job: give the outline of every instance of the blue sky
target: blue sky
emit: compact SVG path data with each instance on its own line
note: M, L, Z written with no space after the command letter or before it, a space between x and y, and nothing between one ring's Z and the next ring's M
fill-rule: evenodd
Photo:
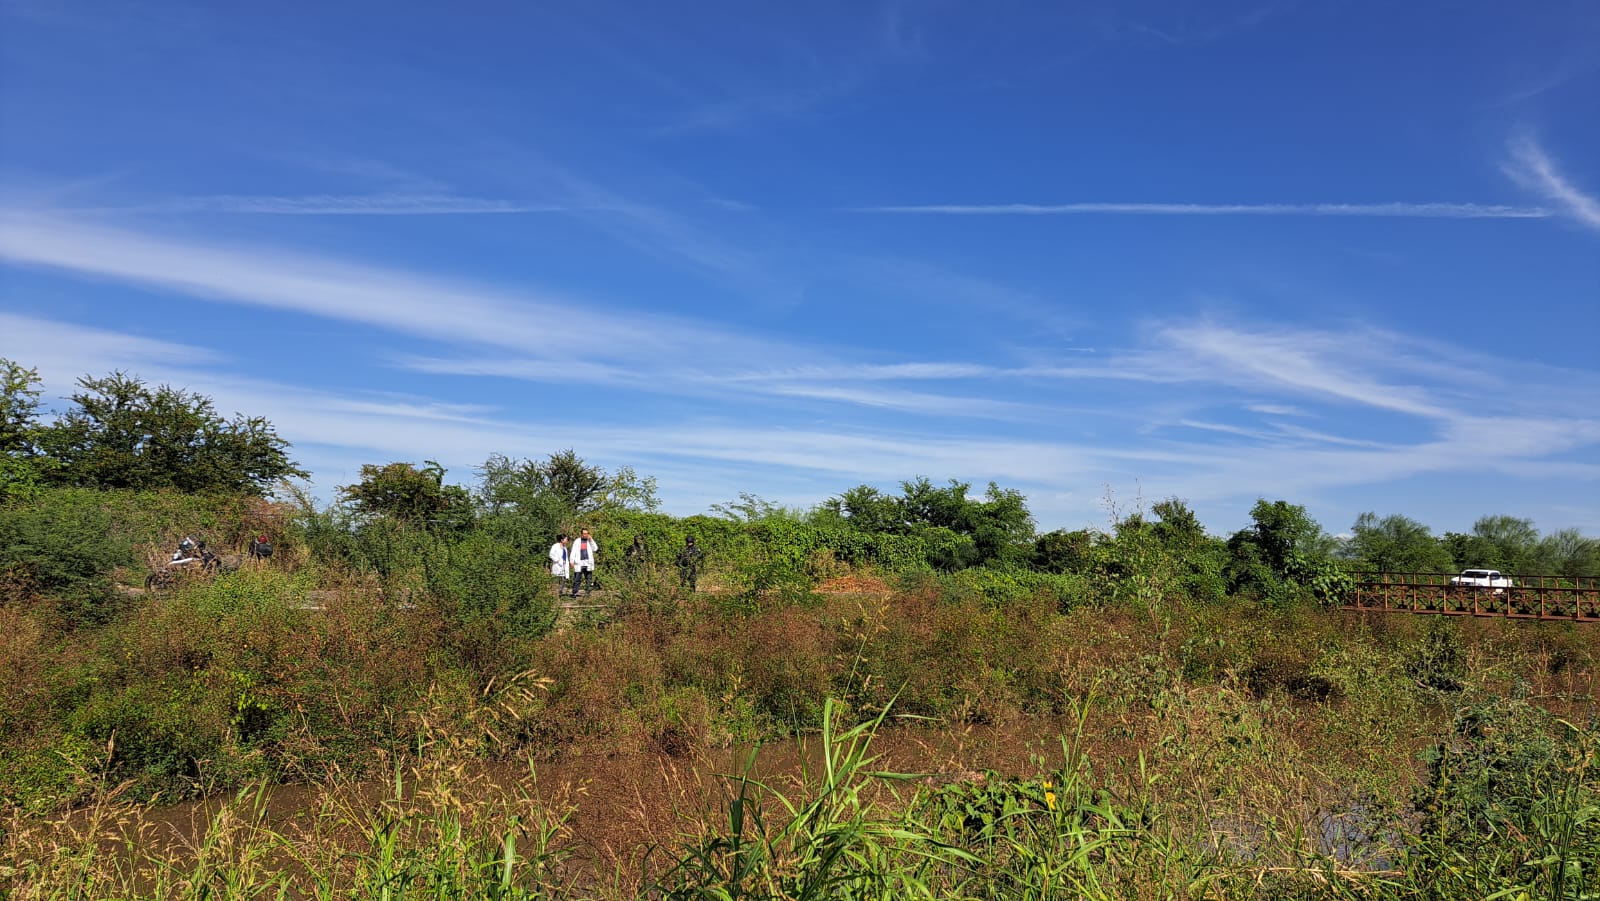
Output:
M57 397L79 376L119 369L211 395L221 409L268 416L328 498L366 463L439 460L462 482L492 453L535 458L569 447L592 462L657 476L664 510L690 515L745 492L804 507L862 482L888 488L917 475L1022 489L1042 529L1105 525L1107 498L1123 511L1170 496L1187 498L1213 532L1239 528L1257 496L1302 503L1334 533L1365 510L1411 515L1444 532L1490 512L1532 517L1542 529L1600 529L1600 7L1592 2L925 2L629 4L596 0L508 4L75 2L0 0L0 354L37 368Z

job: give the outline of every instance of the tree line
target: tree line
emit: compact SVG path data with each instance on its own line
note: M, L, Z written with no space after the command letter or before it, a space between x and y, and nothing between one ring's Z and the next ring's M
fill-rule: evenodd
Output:
M1243 594L1277 602L1334 594L1351 570L1446 572L1473 567L1569 576L1600 574L1600 542L1572 528L1541 536L1531 520L1503 514L1483 516L1468 532L1435 536L1427 526L1404 515L1363 513L1343 539L1332 536L1299 504L1262 499L1252 508L1250 525L1226 537L1209 535L1183 499L1170 498L1126 514L1113 513L1107 528L1039 532L1022 493L991 483L978 493L969 482L918 477L901 482L898 493L860 484L805 510L783 509L749 493L712 508L711 515L678 519L660 514L655 481L624 467L610 473L566 449L535 460L492 454L479 469L474 488L448 483L444 467L433 461L363 465L357 483L337 489L337 508L310 516L308 527L331 553L377 561L400 529L454 541L476 532L512 547L542 547L554 533L586 518L621 536L648 531L654 541L676 541L695 530L715 539L764 542L773 546L752 555L798 568L806 554L828 551L846 562L950 571L977 569L1102 577L1123 592L1145 597L1176 591L1201 599ZM305 476L270 422L240 413L224 419L208 397L165 385L153 387L123 372L78 381L71 408L48 423L40 416L37 372L0 358L0 500L24 498L49 486L265 496L284 479Z

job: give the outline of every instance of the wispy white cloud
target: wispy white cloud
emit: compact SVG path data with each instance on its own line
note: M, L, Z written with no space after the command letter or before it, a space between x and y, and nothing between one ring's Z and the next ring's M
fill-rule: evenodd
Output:
M1551 69L1485 104L1485 108L1494 108L1521 103L1553 91L1600 68L1600 61L1596 57L1596 46L1590 45L1575 53L1565 62L1555 64ZM1541 60L1545 65L1549 65L1548 60Z
M40 364L49 388L114 363L148 380L173 382L215 398L221 410L240 409L268 417L304 456L333 460L439 459L456 470L478 464L491 453L569 446L573 441L565 403L549 416L535 406L530 415L508 416L506 410L474 404L443 403L420 397L370 392L341 393L273 381L236 377L205 365L217 361L202 351L105 330L6 314L0 354ZM1083 452L1042 442L1014 446L1005 442L878 430L856 432L695 423L663 426L611 423L598 419L584 423L584 452L601 461L693 461L740 465L781 465L857 479L901 477L919 472L966 472L974 462L1006 452L1004 466L984 465L998 477L1017 478L1025 471L1024 458L1035 458L1055 471L1077 471L1085 465Z
M823 367L812 365L782 369L761 370L737 373L729 378L736 381L823 380L865 381L965 379L998 375L1003 371L994 367L977 364L951 361L947 362L923 362L892 364L861 364Z
M1269 204L1225 204L1085 202L1058 204L1034 204L1028 203L984 204L885 205L852 208L853 212L896 214L1006 216L1086 215L1241 216L1299 216L1469 219L1514 219L1547 218L1553 214L1545 208L1467 203L1431 202Z
M626 443L629 453L653 451L740 464L759 463L834 474L836 478L866 480L898 479L921 473L969 473L976 477L1032 481L1045 472L1072 478L1094 470L1099 453L1063 443L942 435L931 432L878 430L855 432L842 430L717 426L697 422L688 427L643 430L632 435L615 434L614 440Z
M958 360L921 361L889 364L842 362L781 367L734 368L718 376L720 385L774 393L827 393L844 400L864 385L885 382L940 382L970 395L1015 397L1020 390L1005 383L1097 382L1173 386L1204 398L1224 389L1231 403L1239 403L1237 392L1255 398L1241 405L1252 412L1269 417L1306 417L1318 414L1295 400L1371 409L1437 422L1479 415L1487 407L1500 411L1539 410L1548 414L1587 418L1586 400L1600 390L1600 378L1595 373L1521 364L1513 366L1474 350L1363 326L1340 329L1282 327L1201 319L1152 322L1137 346L1077 357L1072 364L1007 366ZM1512 384L1541 384L1536 397ZM893 406L885 396L870 405ZM1335 436L1304 435L1333 442Z
M715 397L725 402L741 399L754 402L788 399L915 414L1017 421L1038 419L1045 413L1039 405L972 395L882 388L881 383L891 381L959 380L965 383L1002 374L1002 370L963 364L841 365L826 367L807 366L775 370L656 368L610 365L578 360L491 359L479 356L455 358L403 357L397 362L405 368L437 375L490 376L593 387L602 386L656 394Z
M1508 175L1521 184L1543 195L1558 206L1564 213L1590 229L1600 230L1600 198L1585 192L1572 182L1559 169L1533 137L1525 135L1513 141L1510 148L1512 159L1505 169Z
M1383 446L1381 442L1371 440L1351 438L1284 423L1275 423L1274 425L1278 432L1288 436L1322 444L1329 444L1356 447L1378 447Z
M427 215L512 214L570 212L572 208L558 205L519 204L508 201L441 194L382 193L367 195L253 196L245 195L219 195L185 198L137 207L137 211L166 212L206 212L287 215Z
M1306 416L1305 411L1293 406L1270 404L1251 404L1246 407L1250 410L1264 415L1281 416Z
M268 246L233 246L217 242L154 236L60 216L0 212L0 257L14 264L68 271L83 276L159 288L202 299L290 311L317 317L361 323L436 341L471 343L557 359L575 357L580 351L546 339L550 321L560 321L574 306L571 298L525 289L516 291ZM729 360L773 360L772 348L753 338L722 330L709 333L703 323L635 311L624 312L592 306L588 313L608 337L603 347L583 349L582 353L615 361L693 359L711 346L726 353Z
M1267 430L1222 423L1208 422L1190 419L1181 419L1175 424L1184 428L1230 435L1248 438L1259 441L1271 441L1277 437Z
M470 345L474 352L452 355L415 354L393 358L395 366L438 375L491 376L695 396L789 397L898 410L992 416L1002 407L961 397L909 392L864 391L814 376L799 361L827 359L826 353L736 331L711 322L584 304L586 318L605 341L580 347L549 339L551 322L565 322L576 301L525 289L516 291L267 246L238 247L205 241L152 236L61 217L14 214L0 217L0 258L21 265L63 270L82 276L162 289L201 299L266 308L365 325L442 344ZM870 380L932 377L937 369L949 377L972 377L972 366L919 365L859 369Z
M1382 442L1349 438L1285 424L1274 423L1268 427L1256 428L1190 419L1182 419L1177 424L1181 427L1232 435L1248 439L1260 445L1278 447L1303 447L1319 445L1334 445L1350 447L1380 448L1385 446Z
M705 202L715 208L731 212L755 212L758 208L753 204L738 200L715 196L706 198Z
M1038 406L988 398L959 396L877 388L869 390L831 385L796 383L783 383L768 386L764 392L774 396L841 402L860 406L926 414L992 419L1011 419L1038 418Z
M554 198L556 203L571 210L584 223L630 247L714 277L757 288L756 295L774 294L774 283L765 260L738 241L731 241L680 212L636 199L636 193L619 188L615 180L597 180L522 147L508 148L505 161L494 168L499 179L520 188L525 195ZM616 168L628 172L632 181L642 180L641 172L651 172L679 193L692 193L696 202L714 194L698 184L686 184L651 165L647 160L629 157L612 163Z
M548 321L570 307L573 299L522 289L514 291L270 247L235 247L213 242L155 237L69 217L11 214L0 217L0 256L20 264L64 269L88 276L172 289L191 295L368 324L431 340L501 347L506 353L405 358L398 364L424 372L591 384L688 395L724 392L736 384L746 394L797 398L910 412L994 416L994 410L963 395L859 390L865 381L1083 379L1200 384L1218 381L1206 368L1227 357L1228 342L1271 348L1276 358L1251 352L1217 369L1238 386L1252 386L1267 368L1280 385L1404 412L1423 413L1413 392L1333 371L1291 373L1296 338L1280 343L1254 335L1176 328L1155 354L1123 353L1068 364L1008 368L957 360L891 364L821 362L783 368L783 361L826 361L829 353L729 331L715 323L594 307L590 310L607 341L579 352L561 343L542 340ZM1350 341L1335 336L1315 339L1347 356ZM1486 366L1459 366L1463 373L1483 373ZM1214 360L1194 359L1202 349ZM1417 357L1438 362L1439 353ZM1441 409L1436 397L1428 410Z
M1375 359L1373 340L1384 337L1375 332L1352 341L1352 336L1310 331L1250 331L1209 323L1196 323L1163 328L1158 337L1163 344L1184 352L1186 359L1166 361L1187 378L1208 378L1245 388L1269 386L1278 390L1430 418L1447 418L1452 414L1420 387L1385 381L1375 373L1392 371L1390 365L1378 370L1362 364Z
M317 388L228 374L229 360L204 349L185 344L154 340L100 328L0 313L0 355L38 367L46 390L63 398L77 377L121 369L148 382L177 384L213 398L221 411L240 410L267 417L295 446L297 456L308 448L321 456L361 456L370 463L374 454L390 459L419 459L430 456L459 463L481 462L489 451L523 446L541 428L533 423L509 423L501 409L479 404L450 403L412 395L370 391L340 393Z
M1178 424L1239 439L1221 445L1213 438L1164 430L1141 441L1079 429L1031 439L1001 434L953 434L929 417L898 426L881 419L854 427L788 428L702 419L664 424L591 417L576 433L564 404L552 413L539 405L515 410L479 403L453 403L411 395L362 391L344 393L228 374L219 367L229 364L204 350L97 329L6 314L0 318L0 355L48 363L47 386L115 366L212 396L220 408L264 415L294 444L296 455L316 472L322 489L355 480L359 463L436 458L464 477L493 452L536 455L580 442L586 457L607 466L626 464L654 473L680 473L699 498L726 499L706 486L706 469L781 472L800 497L820 498L857 482L884 484L918 474L999 481L1038 498L1067 498L1090 484L1153 497L1179 495L1198 501L1233 501L1263 493L1301 498L1316 491L1382 483L1421 474L1505 471L1532 477L1600 481L1600 466L1575 457L1600 444L1600 421L1593 417L1458 412L1443 419L1425 418L1432 436L1411 442L1303 432L1280 426L1259 429L1191 419ZM1328 334L1216 329L1195 351L1190 344L1167 344L1167 356L1193 354L1193 363L1220 364L1211 347L1272 339L1278 343L1253 391L1277 390L1343 399L1326 384L1349 372L1336 366ZM899 373L949 374L949 370L911 366ZM1372 403L1364 387L1354 393L1356 402ZM1159 377L1174 378L1180 368L1163 370ZM1171 330L1159 330L1156 340L1170 340ZM1216 378L1227 385L1235 376L1226 372Z
M668 382L652 370L636 364L631 366L568 358L539 359L521 356L495 358L482 354L458 357L436 357L409 355L396 357L394 363L401 368L428 374L473 377L492 377L558 384L583 384L591 386L623 387L641 390L670 390Z
M334 176L341 185L353 181L369 186L365 193L389 193L423 195L453 195L457 192L452 186L434 177L410 170L385 159L332 154L325 152L289 152L267 153L269 158L320 174Z
M1181 17L1174 21L1127 21L1125 27L1137 33L1152 36L1169 45L1178 46L1209 43L1257 28L1266 22L1292 10L1299 5L1298 0L1245 5L1242 9L1228 10L1229 4L1217 3L1194 8L1180 6Z
M65 383L89 372L102 373L118 369L133 370L152 365L171 367L221 362L223 356L211 350L181 342L75 326L0 311L0 354L51 375L55 380ZM92 367L80 368L81 362L92 362Z

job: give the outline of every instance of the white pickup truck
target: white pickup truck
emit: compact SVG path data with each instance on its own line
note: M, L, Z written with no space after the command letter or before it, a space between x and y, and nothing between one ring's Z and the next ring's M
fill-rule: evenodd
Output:
M1471 588L1481 590L1493 590L1495 594L1503 593L1505 589L1515 587L1512 578L1503 575L1500 571L1487 569L1467 569L1460 574L1449 579L1449 586L1455 588Z

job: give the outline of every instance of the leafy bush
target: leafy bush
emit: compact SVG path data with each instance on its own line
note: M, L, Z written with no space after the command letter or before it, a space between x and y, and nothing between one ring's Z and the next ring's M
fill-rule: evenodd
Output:
M29 503L0 507L0 601L19 601L48 596L69 623L103 621L109 614L111 596L111 573L114 567L132 562L131 548L122 537L113 535L111 517L96 503L97 495L89 492L46 492Z
M554 621L553 593L549 588L550 580L543 555L531 558L526 548L503 541L489 534L475 532L458 542L435 545L427 559L428 591L462 625L490 619L509 636L535 637L549 630Z
M443 616L446 624L446 639L463 663L481 672L481 679L521 667L526 659L517 652L517 643L546 634L554 624L556 615L554 594L543 554L531 557L527 548L506 542L484 532L473 532L458 541L435 543L426 556L426 585L429 598Z
M1443 738L1424 755L1428 775L1414 797L1422 826L1409 851L1416 867L1412 877L1444 896L1518 887L1546 898L1586 897L1600 887L1600 731L1593 722L1581 727L1521 700L1493 698L1461 709Z
M72 803L85 793L99 773L106 749L77 735L68 733L55 736L45 743L31 742L25 746L0 749L0 805L12 805L30 814L37 815Z
M946 579L956 594L974 592L992 604L1003 606L1040 596L1047 599L1057 611L1064 612L1085 600L1088 595L1088 580L1079 574L1060 574L1019 569L995 569L980 568L960 571L949 575Z
M1429 619L1423 630L1423 634L1405 653L1405 670L1417 685L1425 689L1442 692L1458 692L1462 690L1466 669L1466 658L1456 623L1442 617Z
M1224 572L1231 592L1255 598L1270 606L1282 607L1313 599L1328 602L1337 601L1351 586L1349 578L1328 561L1330 540L1303 507L1282 501L1268 502L1262 498L1251 510L1253 526L1235 533L1227 543L1228 559Z
M251 537L266 532L276 534L281 531L286 508L269 501L246 494L192 494L171 490L149 491L83 491L79 492L86 502L100 505L111 517L113 534L129 542L135 549L150 548L157 550L163 561L181 537L187 535L206 541L216 553L241 553Z
M174 673L156 681L135 683L98 694L73 714L69 722L74 733L93 745L111 748L106 771L112 782L135 779L135 793L146 798L158 792L169 798L187 796L203 788L204 769L222 748L231 705L226 697L209 689L204 680L185 674Z

